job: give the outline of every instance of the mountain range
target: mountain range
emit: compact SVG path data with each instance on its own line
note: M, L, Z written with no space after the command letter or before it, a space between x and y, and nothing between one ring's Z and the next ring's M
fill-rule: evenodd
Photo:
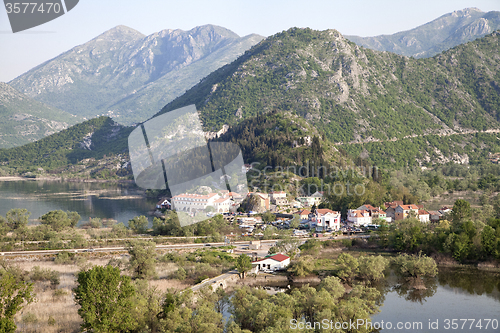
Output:
M391 35L384 35L369 37L350 36L346 35L345 37L359 45L375 50L392 52L397 54L419 58L431 57L443 51L484 36L500 29L500 11L491 11L486 13L476 8L468 8L466 9L452 12L442 16L430 22L410 30L396 33Z
M229 124L229 130L218 139L236 142L243 148L245 162L252 162L255 158L270 163L302 163L308 158L326 158L329 163L340 157L335 151L344 151L354 156L360 156L380 166L403 167L409 165L424 165L452 161L464 163L477 159L489 151L500 149L496 138L500 129L500 31L453 48L431 58L414 59L392 53L375 51L361 47L348 40L335 30L318 31L294 28L267 38L247 51L235 61L213 72L185 93L165 106L158 115L195 103L206 131L215 132ZM100 126L99 137L104 140L94 140L88 129L78 125L32 144L2 152L0 161L12 167L23 165L53 165L55 160L74 161L84 158L126 153L126 138L131 129L115 125ZM320 148L316 147L316 155L308 156L303 143L315 137L321 138ZM111 129L115 136L108 137L104 134ZM90 137L94 145L85 145ZM62 151L57 148L57 142L61 143Z
M217 132L229 124L229 131L221 137L242 145L246 158L256 158L269 162L301 163L308 154L297 149L313 137L320 137L322 148L330 158L338 158L335 150L365 158L376 164L401 167L410 164L444 163L451 161L466 163L479 157L487 149L497 149L496 136L500 129L500 32L494 32L484 37L454 47L430 58L415 59L389 52L372 50L355 44L335 30L317 31L309 29L292 28L262 40L233 61L212 72L160 110L156 116L187 105L196 104L206 132ZM167 60L153 64L159 56L153 55L148 66L143 53L147 51L136 47L150 38L159 42L158 36L145 37L129 28L119 27L86 44L81 60L108 63L111 56L123 61L122 70L101 67L92 73L111 87L123 75L122 88L135 84L135 78L149 77L154 81L141 90L151 93L127 95L121 102L142 104L147 99L152 101L168 78L189 73L211 59L221 59L229 39L239 38L225 30L206 39L215 42L195 45L212 45L214 50L186 48L185 33L178 30L180 44L164 54L182 53L185 63ZM71 144L60 151L54 144L62 140L57 134L41 141L41 146L31 145L2 152L0 160L12 166L25 165L31 155L45 168L53 164L51 156L61 156L62 161L75 161L85 156L99 158L107 154L126 153L126 134L132 130L113 124L101 128L112 128L116 136L108 138L100 131L104 141L93 140L94 145L86 145L91 135L84 130L67 129L61 133L66 138L70 132ZM25 74L59 89L62 104L66 90L77 97L78 86L72 78L60 81L49 79L55 70L70 67L81 77L92 77L69 60L44 64ZM144 114L130 113L128 120L155 117L150 111ZM80 49L76 48L59 57L75 60ZM186 53L208 55L195 61ZM219 31L217 26L204 26L201 31ZM170 41L175 31L164 31L163 35ZM130 63L130 59L141 59L143 65ZM104 101L107 94L103 91L101 95L94 93ZM47 76L35 73L48 70ZM61 65L50 71L49 66ZM159 63L168 66L161 70ZM22 76L15 80L27 79Z
M102 34L90 41L74 48L38 66L9 82L11 86L32 98L75 115L90 118L100 115L109 115L120 123L128 125L143 121L161 109L165 104L181 94L211 72L223 65L232 61L251 46L259 42L264 37L254 34L241 37L227 29L212 25L205 25L186 31L168 29L146 36L126 26L118 26Z
M0 82L0 148L8 148L18 146L38 140L44 137L64 129L81 121L81 118L49 106L30 98L4 83Z

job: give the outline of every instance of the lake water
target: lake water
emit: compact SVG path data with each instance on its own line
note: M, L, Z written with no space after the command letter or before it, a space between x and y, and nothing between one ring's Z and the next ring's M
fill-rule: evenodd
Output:
M500 273L490 273L473 269L441 269L437 279L429 279L426 283L427 290L418 291L409 291L404 288L399 288L389 278L389 287L379 313L372 317L372 323L385 323L384 328L380 332L466 332L472 333L479 332L500 332ZM401 330L396 326L400 323ZM489 321L489 328L485 327Z
M425 289L417 290L408 288L408 283L402 283L393 275L389 276L382 284L377 287L383 296L381 300L380 312L372 316L371 323L377 327L376 323L383 324L384 329L372 331L381 333L394 332L401 333L406 332L410 333L465 332L471 333L492 332L500 332L500 273L491 272L468 268L440 268L438 277L425 280ZM477 327L480 318L482 328ZM229 319L229 312L225 314L225 318ZM459 319L469 319L465 323ZM281 286L286 288L286 282ZM488 329L486 326L489 318Z
M11 208L26 208L31 214L30 218L31 222L48 212L53 210L76 211L80 214L82 222L95 217L113 219L127 224L128 220L136 216L143 215L147 216L148 211L152 210L156 203L156 199L148 199L144 197L144 192L133 184L111 183L84 183L57 181L27 180L20 181L0 181L0 215L4 216Z

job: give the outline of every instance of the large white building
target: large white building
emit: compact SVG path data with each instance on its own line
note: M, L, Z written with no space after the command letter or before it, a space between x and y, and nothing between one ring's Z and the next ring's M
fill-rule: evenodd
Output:
M179 195L172 197L172 201L173 209L184 212L193 213L203 211L208 211L207 207L213 207L213 211L219 213L224 213L229 212L230 207L235 203L228 194L229 193L224 193L224 195L220 197L217 193L203 194L192 194L184 193Z

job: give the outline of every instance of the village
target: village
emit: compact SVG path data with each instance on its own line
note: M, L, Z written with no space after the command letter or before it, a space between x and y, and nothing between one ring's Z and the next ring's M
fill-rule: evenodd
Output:
M326 235L365 231L369 229L376 229L382 223L388 224L411 217L418 219L421 223L438 222L446 217L451 211L451 207L443 207L439 210L435 211L426 210L423 205L411 204L406 204L402 201L385 202L382 207L375 207L369 204L365 204L355 209L349 209L345 217L339 211L335 211L325 208L318 208L324 200L324 193L318 191L309 196L297 197L290 201L285 191L274 191L269 193L255 192L249 192L245 195L225 190L221 190L216 193L196 194L186 193L174 196L170 199L162 199L157 203L156 210L163 210L170 209L191 214L206 212L207 218L220 214L237 223L244 236L261 237L267 226L271 225L281 229L293 229L293 236L310 236L312 232L318 237ZM275 215L271 219L264 217L264 213Z

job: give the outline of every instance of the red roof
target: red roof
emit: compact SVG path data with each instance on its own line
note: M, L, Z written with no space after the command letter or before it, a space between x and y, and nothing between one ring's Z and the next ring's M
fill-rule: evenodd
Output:
M326 215L328 213L334 214L338 214L338 212L333 211L329 209L316 209L316 213L323 215Z
M296 215L302 216L304 215L308 215L312 213L308 210L302 210L300 211L299 211L293 214Z
M275 261L281 262L286 260L290 258L289 257L285 255L281 254L275 254L275 255L265 258L254 261L255 262L264 261L262 260L270 259L277 260Z

